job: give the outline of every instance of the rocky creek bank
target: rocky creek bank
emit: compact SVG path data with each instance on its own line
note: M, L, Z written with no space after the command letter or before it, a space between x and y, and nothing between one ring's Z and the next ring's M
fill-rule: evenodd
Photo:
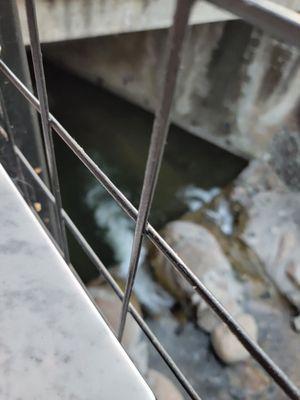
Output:
M298 385L300 384L300 335L299 331L300 293L300 195L297 190L291 190L268 163L261 161L252 161L236 180L232 186L227 188L199 210L185 214L181 220L169 223L161 233L165 239L198 277L237 320L251 338L258 342ZM171 266L169 262L152 247L149 253L149 257L156 279L182 303L187 304L194 310L194 316L197 326L210 334L210 341L213 350L222 363L229 365L245 361L239 367L245 372L251 363L248 353L206 304ZM232 217L230 229L224 227L222 212L225 206L230 212ZM269 398L270 383L267 383L261 398Z
M300 307L300 198L298 190L292 191L268 163L261 161L252 161L231 186L226 188L198 210L186 213L181 219L168 223L160 233L192 271L233 315L247 332L300 387L300 325L299 321ZM150 245L147 259L155 280L173 296L176 306L155 315L146 316L149 324L178 364L190 379L195 388L208 399L284 399L285 397L227 328L194 290L156 249ZM153 389L158 399L178 399L185 398L180 389L175 387L167 370L163 368L157 354L153 352L133 320L129 317L126 328L124 346ZM89 289L111 325L115 329L120 311L119 300L113 300L107 293L107 288L96 283ZM224 229L224 209L230 211L231 218L226 220L226 229ZM137 310L142 311L137 302Z

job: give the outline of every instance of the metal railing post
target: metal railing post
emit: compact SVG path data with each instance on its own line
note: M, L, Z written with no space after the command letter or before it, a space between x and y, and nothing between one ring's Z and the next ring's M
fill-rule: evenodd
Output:
M52 134L52 129L50 125L49 109L47 91L42 58L41 47L39 37L35 6L33 0L25 0L26 10L28 25L32 58L37 91L41 106L41 112L42 130L45 146L46 159L50 178L50 186L56 200L55 207L55 215L58 231L58 242L62 249L67 263L70 261L69 256L68 244L64 222L61 214L62 206L62 202L57 168L56 163L54 146Z
M161 97L159 101L153 126L144 179L133 242L128 275L122 309L118 338L121 342L124 331L129 302L138 266L143 237L152 202L162 159L169 127L170 114L173 98L175 91L178 72L181 58L181 54L191 6L193 2L190 0L178 0L176 7L173 24L170 28L167 43L167 55Z

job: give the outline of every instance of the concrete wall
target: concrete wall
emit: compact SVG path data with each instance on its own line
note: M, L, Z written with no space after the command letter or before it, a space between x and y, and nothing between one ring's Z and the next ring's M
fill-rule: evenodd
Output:
M231 21L192 26L187 37L183 66L173 111L173 121L188 131L230 150L235 153L250 157L262 155L269 145L271 138L283 129L298 129L300 73L300 52L281 43L240 21ZM163 64L166 30L151 31L110 36L46 46L45 51L46 55L84 78L101 85L149 110L155 110L161 84L161 69Z

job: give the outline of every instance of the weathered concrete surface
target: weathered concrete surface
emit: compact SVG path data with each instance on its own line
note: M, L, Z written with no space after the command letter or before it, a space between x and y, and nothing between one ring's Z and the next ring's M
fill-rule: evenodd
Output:
M52 42L92 37L130 32L141 31L165 28L171 24L175 0L73 0L36 0L41 42ZM234 15L213 5L207 1L202 1L198 0L194 5L190 20L190 24L198 24L235 19ZM24 3L24 0L17 0L20 12L21 22L24 34L25 44L29 42ZM300 10L300 0L273 0L274 2L288 7L293 9Z
M172 19L175 2L175 0L95 0L36 0L41 42L52 42L83 38L93 37L111 34L158 29L170 26ZM231 19L235 18L233 15L210 4L204 1L198 1L195 5L190 20L190 24L198 24ZM25 39L25 44L29 42L25 15L24 0L18 0L22 25Z
M235 153L251 157L261 156L266 151L273 136L282 130L299 131L299 127L300 71L300 51L285 45L264 34L241 21L229 21L192 26L188 34L180 79L173 111L173 121L188 131ZM46 55L77 74L97 84L101 84L110 90L151 111L155 110L157 100L161 87L161 74L165 50L166 30L151 31L111 36L47 46L45 50Z
M0 387L1 398L7 400L21 399L25 400L40 399L58 400L87 399L94 400L117 399L154 400L154 396L100 315L85 291L25 202L0 164L0 223L1 227L0 238L0 310L1 320L0 341L1 355L0 372L1 376Z

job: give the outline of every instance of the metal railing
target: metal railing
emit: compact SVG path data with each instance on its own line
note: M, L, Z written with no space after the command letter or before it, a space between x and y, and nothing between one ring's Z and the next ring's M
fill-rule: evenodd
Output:
M147 236L169 261L172 265L215 312L250 353L285 393L290 399L300 399L300 391L279 367L270 358L256 342L254 342L216 298L196 276L148 222L148 218L159 172L168 131L170 114L180 61L180 57L192 2L191 0L178 0L172 26L169 31L163 84L154 121L139 208L135 208L124 195L110 180L99 167L49 111L46 87L34 0L25 0L32 57L38 98L23 84L4 61L0 58L0 71L41 115L43 135L50 180L50 189L41 179L17 145L13 144L15 155L51 202L55 205L59 229L58 245L67 263L70 263L65 227L71 232L89 258L101 273L123 303L118 337L121 342L128 312L131 314L178 380L190 398L199 400L200 397L142 318L130 303L130 299L135 280L143 237ZM69 148L82 162L130 218L136 222L128 276L124 293L63 208L61 199L53 145L52 132L56 132ZM294 45L300 46L300 19L296 12L289 11L266 0L212 0L212 2L240 16L259 27Z

